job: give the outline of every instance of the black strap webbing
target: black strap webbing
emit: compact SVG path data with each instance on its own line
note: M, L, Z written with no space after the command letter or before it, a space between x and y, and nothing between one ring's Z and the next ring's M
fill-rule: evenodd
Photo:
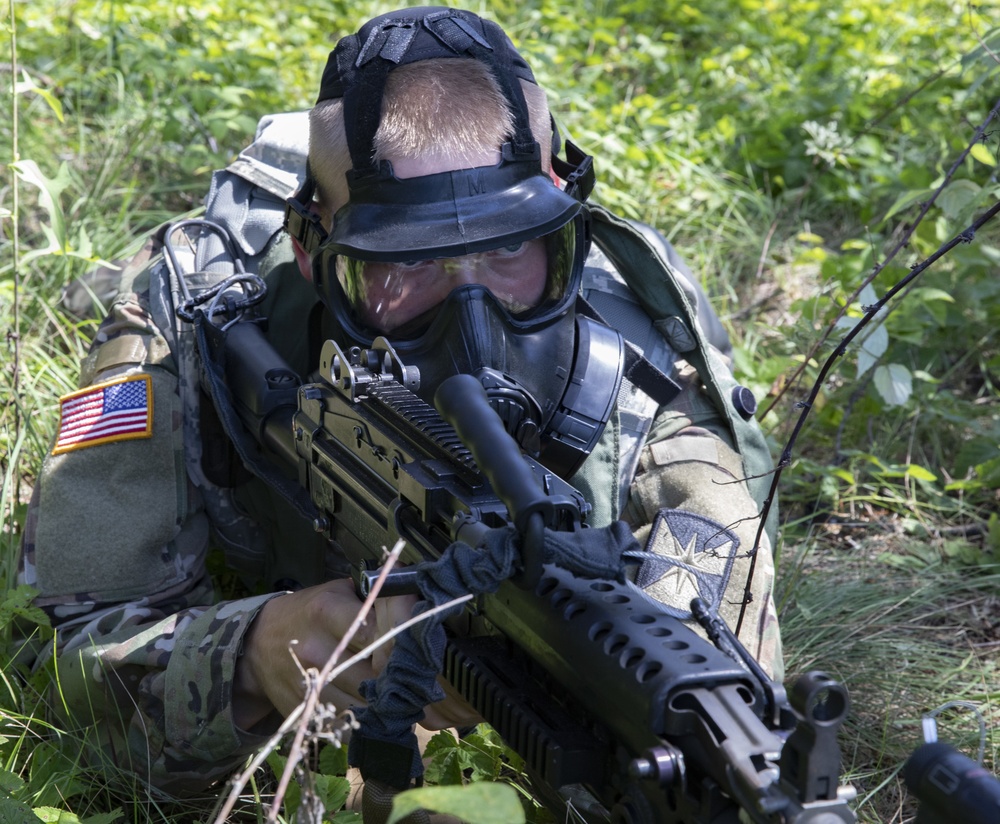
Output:
M681 393L682 387L647 359L635 345L625 339L624 369L623 377L662 406L671 402ZM577 298L577 311L604 325L609 325L595 308L582 297Z
M212 400L223 429L231 441L241 461L247 469L273 489L303 517L313 522L319 517L319 513L305 489L276 470L273 464L265 458L243 425L233 404L231 392L225 379L225 343L226 331L210 322L204 311L196 310L194 314L194 328L202 369L202 384Z

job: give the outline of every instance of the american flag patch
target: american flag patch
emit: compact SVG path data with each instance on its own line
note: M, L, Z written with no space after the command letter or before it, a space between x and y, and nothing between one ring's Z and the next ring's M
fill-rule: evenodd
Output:
M151 437L152 431L152 403L151 380L148 375L139 375L119 379L87 388L60 398L60 424L52 455L100 444L131 439Z

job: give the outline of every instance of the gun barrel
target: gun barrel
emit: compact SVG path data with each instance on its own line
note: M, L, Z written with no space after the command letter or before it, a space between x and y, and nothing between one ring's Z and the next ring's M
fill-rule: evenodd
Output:
M546 506L547 496L531 469L525 462L517 444L506 431L501 420L489 404L486 392L479 380L470 375L460 374L451 377L442 382L435 394L434 401L443 418L453 426L460 439L467 445L498 496L506 505L512 521L523 533L529 514Z

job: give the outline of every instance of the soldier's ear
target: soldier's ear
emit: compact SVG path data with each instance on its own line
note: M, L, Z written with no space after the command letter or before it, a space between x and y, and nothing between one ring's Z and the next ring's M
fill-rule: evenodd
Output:
M312 282L313 278L312 265L312 257L304 249L297 239L291 238L294 255L299 268L303 276L307 281Z

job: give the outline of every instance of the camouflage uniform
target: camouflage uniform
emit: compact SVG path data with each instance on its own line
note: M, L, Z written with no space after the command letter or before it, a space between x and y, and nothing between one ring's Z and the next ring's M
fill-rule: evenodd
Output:
M744 480L749 474L723 416L708 396L697 371L676 351L690 344L673 341L657 329L607 257L595 246L592 250L584 276L583 296L648 359L679 382L682 392L664 408L624 380L611 422L596 449L572 481L595 506L589 522L598 527L619 518L629 524L640 543L666 560L660 565L644 565L635 581L679 618L689 620L688 603L698 594L710 603L732 628L737 624L753 547L759 527L759 506ZM761 536L751 591L740 640L775 679L783 676L780 635L772 593L774 571L772 553L774 512ZM702 537L677 529L677 516L661 516L663 509L696 513L716 523L695 529ZM657 249L667 260L693 302L700 298L688 281L689 273L670 247L661 242ZM729 528L714 541L721 525ZM618 497L603 492L617 487ZM712 357L725 358L713 346Z
M224 483L207 471L223 438L202 430L212 419L198 410L198 391L191 383L192 342L174 329L166 266L152 245L127 269L120 292L81 370L82 388L140 374L150 376L153 413L149 435L73 449L47 457L29 511L20 577L39 591L38 601L57 626L58 678L71 722L93 733L110 761L177 795L199 790L236 769L276 725L274 717L248 732L233 725L231 687L244 633L263 603L289 589L315 584L344 572L344 561L260 481L237 477ZM623 517L643 540L652 532L654 549L674 558L668 574L647 575L646 590L683 610L711 557L734 561L712 580L731 585L721 601L723 614L732 625L757 524L757 504L741 480L745 474L722 416L705 395L698 376L655 328L609 263L596 251L585 276L585 295L654 362L681 382L685 391L665 410L625 381L610 424L592 456L572 480L592 501L595 526ZM298 274L285 239L275 244L267 271L269 338L299 374L309 374L324 321L312 289ZM780 673L780 649L770 592L773 575L767 537L757 562L755 598L743 639L769 669ZM741 548L701 553L660 528L663 507L691 508L733 528ZM226 561L258 595L219 604L205 565L210 546L223 550Z

